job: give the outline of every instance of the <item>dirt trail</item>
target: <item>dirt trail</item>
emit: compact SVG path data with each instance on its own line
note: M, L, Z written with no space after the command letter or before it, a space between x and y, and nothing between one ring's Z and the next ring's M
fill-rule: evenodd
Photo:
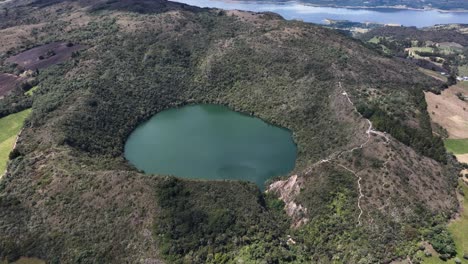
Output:
M350 172L356 177L359 195L357 203L357 206L360 212L357 218L357 226L361 225L361 219L363 212L361 201L364 196L361 183L362 179L357 172L349 168L342 164L335 162L344 154L353 152L353 151L364 148L370 141L372 134L378 136L385 138L385 144L389 144L390 139L387 134L373 129L371 121L363 117L357 110L354 104L347 93L342 86L341 82L338 82L339 87L342 92L341 94L346 97L346 98L353 108L353 111L367 121L368 127L365 133L367 136L367 140L360 145L347 150L333 153L327 159L323 159L311 165L311 167L304 173L309 175L316 166L325 163L332 163ZM296 194L300 188L299 183L297 180L297 175L293 175L288 180L276 182L270 185L267 191L279 191L280 195L280 199L284 201L286 205L285 206L286 211L289 216L293 216L297 213L302 213L307 211L307 208L302 207L301 205L297 205L293 200L294 198L292 194ZM304 222L304 218L297 223L293 226L300 226L301 222ZM300 212L295 210L300 208ZM284 189L280 187L289 187ZM305 218L305 222L309 221Z

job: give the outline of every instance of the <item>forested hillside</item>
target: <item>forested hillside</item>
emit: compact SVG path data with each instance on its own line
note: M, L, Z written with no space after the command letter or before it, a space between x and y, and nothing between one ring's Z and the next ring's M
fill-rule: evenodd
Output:
M5 176L0 183L0 259L15 260L22 256L33 256L54 263L223 263L265 261L269 263L293 262L300 263L374 263L414 257L422 240L438 243L440 252L454 255L443 225L456 210L457 163L446 152L439 137L433 137L422 91L437 91L443 84L422 74L410 65L386 57L335 31L297 21L287 21L275 14L202 9L160 0L72 1L19 2L0 13L0 34L20 28L0 49L1 70L10 73L21 72L20 66L9 63L8 58L31 48L54 42L72 43L84 48L73 54L69 60L37 71L32 80L37 87L31 97L23 93L30 85L17 88L0 101L0 116L32 106L32 115L27 121ZM222 104L292 130L298 147L298 158L292 174L271 181L267 193L262 193L253 183L234 181L197 181L162 175L145 175L134 168L122 157L125 140L137 125L164 109L195 103ZM297 179L286 187L280 183Z

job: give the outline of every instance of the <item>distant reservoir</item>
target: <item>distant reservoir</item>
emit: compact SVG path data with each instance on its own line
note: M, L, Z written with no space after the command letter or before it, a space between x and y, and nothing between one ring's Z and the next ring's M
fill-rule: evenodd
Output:
M225 107L217 105L193 105L180 108L166 110L155 115L149 120L138 127L132 133L125 144L125 156L133 165L149 174L156 174L173 175L186 178L203 179L221 179L250 181L256 183L262 190L266 180L274 176L285 175L294 168L297 153L297 149L292 137L291 131L268 124L260 119L248 116L232 111Z
M468 12L456 12L432 10L415 10L387 8L348 8L326 7L320 7L309 5L301 1L276 1L254 0L189 0L177 0L175 1L201 7L219 8L229 10L242 10L258 12L262 12L269 11L277 13L289 20L294 19L302 20L308 22L321 24L325 23L325 19L340 20L347 20L355 22L375 22L385 24L400 24L406 26L426 27L438 24L463 23L468 23Z

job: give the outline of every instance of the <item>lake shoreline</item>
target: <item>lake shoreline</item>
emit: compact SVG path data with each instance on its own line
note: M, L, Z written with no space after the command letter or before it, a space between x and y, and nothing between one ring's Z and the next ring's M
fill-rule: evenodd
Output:
M405 10L416 11L436 11L442 13L468 13L468 9L456 9L450 10L434 8L414 8L403 6L375 6L371 7L367 6L351 6L329 5L320 5L305 3L302 4L306 6L319 7L341 8L348 9L364 9L368 10L383 9Z
M417 9L404 6L381 6L371 7L355 6L321 5L317 5L295 1L275 2L271 0L262 1L254 0L235 0L231 1L223 0L174 0L177 2L199 7L204 8L212 8L222 10L237 10L254 12L258 13L271 12L278 14L286 20L299 20L308 23L313 23L323 25L326 19L341 21L347 21L363 23L374 23L378 24L422 28L440 25L466 24L468 20L468 10L441 10L434 8Z
M294 3L306 6L316 7L331 8L357 9L371 10L380 9L408 10L413 11L435 11L443 13L468 13L468 9L443 9L428 7L420 8L416 8L408 7L403 5L389 6L351 6L331 4L327 5L316 4L310 3L306 3L294 1L287 1L280 4ZM278 4L277 2L273 1L262 1L261 4ZM249 2L244 0L236 1L227 1L223 0L222 2L236 2L240 3Z

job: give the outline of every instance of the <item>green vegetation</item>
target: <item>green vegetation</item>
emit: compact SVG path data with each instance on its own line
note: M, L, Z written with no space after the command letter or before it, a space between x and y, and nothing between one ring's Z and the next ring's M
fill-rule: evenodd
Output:
M454 248L456 251L456 256L454 253L454 257L458 258L462 263L468 263L468 260L463 257L468 254L468 209L468 186L460 179L459 186L459 192L462 199L462 205L463 209L457 219L453 220L448 226L448 231L450 232L450 236L453 237L454 244ZM447 262L443 261L438 255L433 255L430 257L424 257L420 254L424 264L442 264Z
M464 259L463 256L468 254L468 194L468 186L464 182L460 181L460 185L459 190L460 194L462 197L462 202L463 210L461 214L457 220L455 220L449 224L449 230L454 238L457 254L460 259ZM465 263L468 263L468 260L464 260Z
M468 39L464 33L468 25L459 25L447 26L440 25L429 28L419 29L413 27L379 27L357 36L362 40L370 47L384 53L398 57L425 69L440 73L441 72L447 73L448 81L442 88L446 88L455 83L455 76L460 75L464 76L466 72L466 67L468 64Z
M444 142L445 146L449 152L451 152L455 154L464 154L468 153L468 139L445 139Z
M365 230L365 228L356 225L356 218L359 212L356 206L357 195L357 189L354 176L346 171L335 169L330 165L325 172L316 180L319 184L314 186L313 182L308 183L311 185L305 187L310 191L301 193L300 200L309 210L308 215L311 219L309 225L297 231L294 237L298 243L312 250L311 260L318 263L327 263L326 254L333 256L333 260L343 263L355 263L362 261L365 263L372 263L377 260L376 256L385 257L381 253L372 248L372 241L376 242ZM354 256L345 253L347 252L362 251L367 252L366 256ZM354 241L351 243L342 243L339 241Z
M468 65L462 65L458 67L458 72L460 76L468 76Z
M30 114L32 110L24 110L24 111L1 118L0 119L0 172L2 175L6 168L7 163L9 159L9 155L11 151L16 140L16 136L20 131L23 126L24 121Z
M376 37L374 37L369 40L368 41L368 42L376 44L379 44L380 42L380 38Z
M46 0L32 7L26 6L12 10L10 17L0 17L0 27L39 25L30 39L0 56L1 60L24 49L59 40L79 43L88 47L65 63L41 70L35 78L41 88L31 97L19 91L0 101L0 115L18 111L31 104L34 110L5 178L0 182L0 257L13 261L22 256L34 256L52 263L79 263L154 262L163 259L173 262L213 263L238 262L338 262L359 263L386 262L412 254L422 229L441 224L434 220L435 215L450 215L453 205L454 163L446 159L441 139L433 138L421 88L437 91L441 83L398 61L381 56L361 43L329 29L296 21L286 21L271 13L232 15L220 10L201 9L170 2L146 0L93 2L50 2ZM140 173L123 158L124 143L131 131L143 121L165 109L195 103L221 104L292 130L298 147L298 159L293 173L298 175L301 184L291 194L293 200L307 209L292 218L284 216L283 203L272 194L261 193L254 184L236 181L198 181ZM344 152L367 142L367 124L344 96L344 91L366 117L370 117L377 128L388 132L416 151L394 140L386 145L382 137L373 135L365 149L351 153ZM365 224L358 226L358 180L350 170L340 169L344 163L362 176L362 207L366 210L360 219ZM317 166L311 173L312 163L336 155L336 163ZM307 221L297 229L290 228L298 219ZM3 69L15 70L15 65L2 65ZM381 205L389 206L389 210L377 210Z
M374 105L370 107L363 104L359 105L357 109L363 116L371 120L375 128L389 133L403 143L414 148L416 150L423 155L430 157L440 162L447 163L446 152L442 139L437 136L433 136L429 117L426 111L427 105L422 90L414 90L414 96L418 101L418 106L422 114L420 114L419 119L421 126L425 128L425 130L417 130L408 125L404 124L400 119L390 116L387 112Z
M297 260L298 256L289 250L285 243L287 239L285 235L291 224L282 209L281 202L272 196L264 197L253 184L247 183L223 182L209 183L201 181L183 181L170 177L164 179L158 186L157 199L162 209L155 226L155 232L158 238L162 253L167 256L167 260L172 263L222 263L242 259L247 262L267 260L272 263Z
M15 89L6 97L1 100L0 101L0 118L22 111L31 107L32 105L32 101L31 97L24 94L24 93L25 92L20 89Z
M36 85L37 86L32 87L32 88L25 92L25 95L30 96L32 96L35 91L40 87Z

